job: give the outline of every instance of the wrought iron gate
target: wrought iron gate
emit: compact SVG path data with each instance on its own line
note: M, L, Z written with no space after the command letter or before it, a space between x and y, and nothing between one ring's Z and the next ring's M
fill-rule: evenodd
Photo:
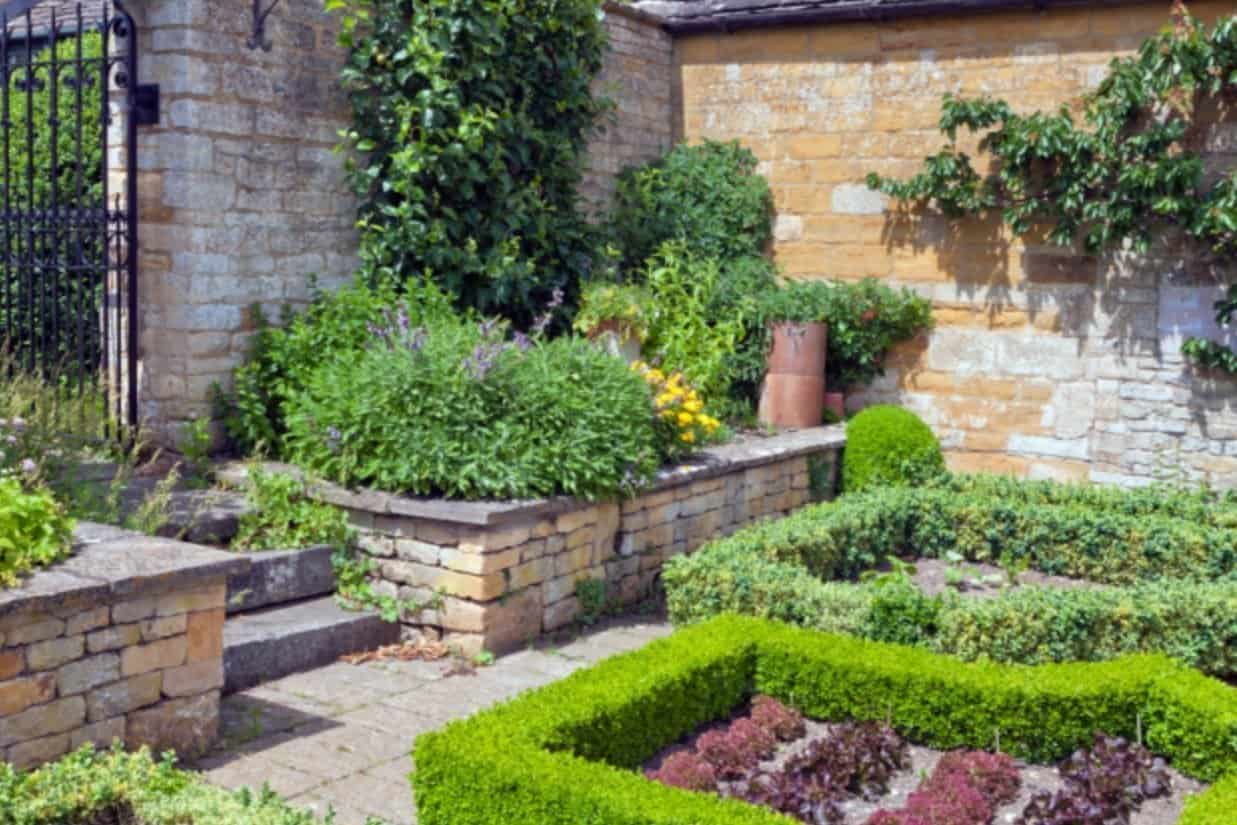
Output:
M0 69L3 73L0 95L0 201L4 218L0 233L0 355L8 369L36 373L72 392L99 392L112 423L137 424L137 158L136 127L157 111L157 90L138 86L134 20L120 3L113 0L13 0L0 6Z

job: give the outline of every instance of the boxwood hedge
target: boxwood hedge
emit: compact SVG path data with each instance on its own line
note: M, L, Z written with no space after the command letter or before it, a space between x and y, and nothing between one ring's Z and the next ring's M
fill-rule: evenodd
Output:
M1075 660L1097 660L1134 652L1161 652L1216 675L1237 673L1237 530L1228 527L1237 510L1232 501L1205 492L1123 491L979 476L953 476L931 489L872 491L808 509L782 520L760 524L708 545L693 556L670 559L662 573L671 617L677 624L696 621L730 611L881 640L920 644L970 659L984 658L1027 664ZM1001 561L1120 586L1071 590L1025 587L990 600L930 599L911 587L874 587L826 580L852 578L890 555L941 556L952 550L974 561Z
M784 519L758 524L712 545L754 551L769 559L803 565L823 579L850 578L893 555L940 557L953 550L971 561L1022 563L1046 573L1078 577L1113 585L1160 578L1216 579L1237 571L1237 530L1200 520L1153 513L1128 514L1107 506L1076 501L1049 503L981 490L886 488L844 497L834 502L806 508Z
M784 825L790 820L763 808L654 784L634 770L660 749L701 725L725 715L755 692L770 694L818 718L887 720L911 740L937 748L989 748L999 741L1002 750L1032 760L1056 760L1087 742L1097 730L1133 738L1141 731L1147 744L1184 772L1217 784L1189 802L1185 822L1207 822L1207 811L1233 810L1237 799L1237 691L1161 656L1139 655L1104 663L1027 666L968 663L922 650L821 633L748 617L725 616L688 628L636 652L617 657L417 740L413 784L420 822L430 825L503 825L514 822L543 824Z

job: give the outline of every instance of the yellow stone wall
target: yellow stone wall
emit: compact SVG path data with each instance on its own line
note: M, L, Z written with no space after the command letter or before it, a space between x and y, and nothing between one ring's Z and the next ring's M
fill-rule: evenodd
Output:
M1076 255L1051 246L1011 240L996 220L947 221L934 214L901 215L862 182L869 170L907 177L943 142L936 125L944 92L1003 96L1020 111L1056 108L1098 84L1110 59L1130 52L1168 21L1169 2L1129 6L790 27L678 37L675 44L676 137L690 141L737 138L755 152L773 188L777 210L774 255L787 277L856 279L871 276L918 290L936 305L937 330L894 354L889 375L850 402L892 401L919 411L944 439L954 468L1134 483L1161 476L1205 478L1221 486L1237 485L1237 384L1194 374L1179 356L1184 335L1217 332L1208 325L1216 275L1167 244L1150 257ZM1212 169L1231 169L1237 162L1237 121L1222 117L1202 135ZM1237 11L1235 2L1197 2L1190 9L1207 20Z

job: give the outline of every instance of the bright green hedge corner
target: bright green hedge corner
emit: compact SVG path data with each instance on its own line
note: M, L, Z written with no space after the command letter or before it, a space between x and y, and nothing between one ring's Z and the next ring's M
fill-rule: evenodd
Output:
M931 430L918 416L906 409L889 405L877 405L863 410L847 423L847 442L843 458L843 489L847 492L855 492L882 486L905 486L917 484L941 475L945 468L940 444Z
M682 630L639 651L617 657L417 740L413 781L419 820L426 825L645 825L785 825L789 820L768 810L654 784L636 772L643 761L703 723L721 717L756 692L770 694L820 718L888 720L913 741L939 748L989 748L999 734L1002 749L1024 759L1056 760L1089 741L1097 730L1133 738L1141 726L1148 746L1171 760L1177 769L1205 780L1225 779L1189 802L1185 822L1205 823L1207 812L1237 807L1237 787L1228 777L1237 773L1237 690L1156 655L1140 655L1107 662L1033 667L970 663L916 649L814 632L757 619L725 616Z

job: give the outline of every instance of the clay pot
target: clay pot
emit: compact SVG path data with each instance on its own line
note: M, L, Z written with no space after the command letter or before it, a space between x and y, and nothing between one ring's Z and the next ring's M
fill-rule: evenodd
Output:
M845 397L843 392L830 392L826 391L824 394L823 403L824 409L831 412L839 422L845 418Z
M630 326L622 321L614 320L605 320L590 330L587 337L611 355L622 358L630 364L640 359L642 347L639 338L632 334Z
M771 329L773 344L767 359L767 372L762 389L758 413L759 421L772 426L788 428L802 428L818 426L822 423L822 401L825 390L824 382L827 342L827 326L822 323L801 323L785 322L772 325Z

